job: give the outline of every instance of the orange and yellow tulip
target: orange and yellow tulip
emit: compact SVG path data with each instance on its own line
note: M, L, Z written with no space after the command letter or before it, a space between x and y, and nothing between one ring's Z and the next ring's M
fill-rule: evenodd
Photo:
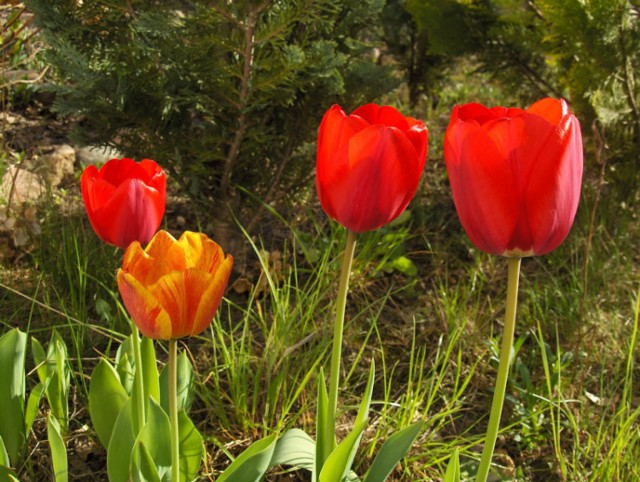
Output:
M153 238L144 251L139 242L135 241L125 251L122 266L117 273L118 286L126 308L142 334L153 339L172 339L198 335L209 326L218 308L227 284L233 263L233 256L225 255L221 247L202 233L186 232L177 240L166 231L161 230Z

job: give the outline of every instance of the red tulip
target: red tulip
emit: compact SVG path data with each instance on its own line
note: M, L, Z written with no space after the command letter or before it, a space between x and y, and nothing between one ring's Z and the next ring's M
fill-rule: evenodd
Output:
M221 247L202 233L185 232L177 241L166 231L160 230L143 251L139 242L134 242L126 249L121 267L117 273L118 286L126 308L142 334L153 339L168 339L199 335L211 323L223 296L233 264L233 256L224 254Z
M81 178L81 188L87 215L94 230L99 237L106 242L124 249L134 240L146 245L159 228L165 210L166 190L166 174L153 160L145 159L137 163L130 158L108 160L99 170L93 165L88 166L84 171Z
M583 166L582 138L579 122L571 113L566 101L547 98L537 102L527 109L495 107L490 109L475 103L455 107L445 135L444 154L456 209L462 224L472 242L480 249L490 253L508 256L528 256L545 254L556 248L566 238L574 219L579 201Z
M327 111L320 126L317 150L316 185L321 204L328 216L355 232L363 232L376 229L390 222L402 213L414 195L426 160L428 135L427 129L421 121L401 115L394 107L366 104L347 116L339 106L335 105Z

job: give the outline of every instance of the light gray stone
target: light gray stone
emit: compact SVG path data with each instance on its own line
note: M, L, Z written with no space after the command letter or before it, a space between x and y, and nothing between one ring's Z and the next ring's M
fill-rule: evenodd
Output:
M97 165L101 165L112 159L125 157L116 149L108 147L86 146L76 148L76 156L83 168L92 164Z
M37 201L46 191L45 185L42 179L37 175L28 171L18 168L14 166L10 166L6 171L3 178L0 193L4 200L13 204L32 202Z
M45 157L44 161L45 165L45 178L51 187L57 187L61 182L65 176L73 174L76 155L74 148L69 145L64 144L56 147L52 153Z

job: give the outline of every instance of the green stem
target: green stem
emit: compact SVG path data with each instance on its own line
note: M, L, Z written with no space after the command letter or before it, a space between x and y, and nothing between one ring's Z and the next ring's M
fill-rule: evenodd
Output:
M179 432L177 402L177 339L169 339L169 405L171 433L171 451L172 473L171 482L179 482L180 469L179 464Z
M521 257L509 257L508 262L508 279L505 322L496 384L491 409L490 417L480 464L476 478L476 482L486 482L489 472L492 458L497 438L509 371L511 354L515 328L518 286Z
M335 430L338 392L340 373L341 352L345 314L346 302L349 280L356 242L356 233L348 229L346 242L341 267L341 272L337 297L331 363L328 412L327 423L328 437L334 448L336 443Z
M135 323L132 323L132 338L135 361L136 372L134 377L136 394L136 405L134 409L136 413L134 417L134 428L136 435L138 434L146 422L144 387L143 366L140 341L139 335L139 331Z

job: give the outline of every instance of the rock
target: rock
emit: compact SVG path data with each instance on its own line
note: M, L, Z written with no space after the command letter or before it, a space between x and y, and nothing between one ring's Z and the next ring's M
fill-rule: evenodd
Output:
M76 157L76 151L69 145L64 144L56 147L54 151L44 159L45 169L45 179L53 189L61 183L65 176L73 174Z
M101 165L111 159L124 157L119 151L113 148L109 147L85 146L76 149L76 156L82 166L85 167L92 164L97 165Z
M2 181L0 194L4 200L13 204L37 201L46 191L44 183L40 177L28 171L13 166L7 168Z

